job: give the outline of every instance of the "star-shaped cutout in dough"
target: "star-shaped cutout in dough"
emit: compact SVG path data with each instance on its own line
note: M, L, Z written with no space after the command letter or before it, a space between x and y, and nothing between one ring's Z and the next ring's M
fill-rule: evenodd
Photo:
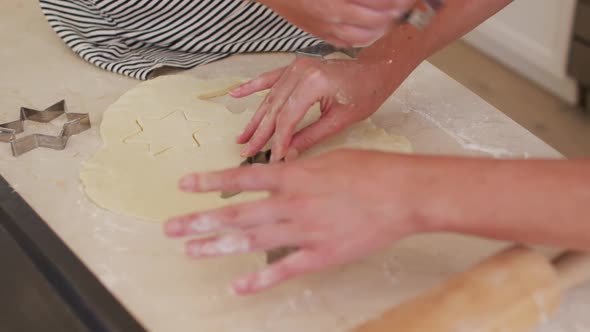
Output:
M206 122L189 120L183 111L178 110L172 112L161 118L151 118L137 119L136 122L139 128L138 132L132 134L123 140L124 143L133 143L146 144L149 146L149 150L154 156L174 148L178 148L182 149L199 147L200 143L196 136L199 129L210 124Z

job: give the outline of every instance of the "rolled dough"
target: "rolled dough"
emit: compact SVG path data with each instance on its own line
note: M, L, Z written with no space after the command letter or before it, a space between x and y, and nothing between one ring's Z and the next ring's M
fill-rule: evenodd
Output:
M84 164L80 177L87 194L97 204L116 213L132 216L147 220L161 221L170 217L196 211L210 209L241 201L262 198L266 193L254 193L240 194L229 200L222 199L219 193L189 194L178 190L178 180L187 173L217 170L237 166L242 160L239 154L240 146L235 143L235 137L245 126L254 112L231 113L223 104L204 99L226 94L228 90L244 80L239 78L201 79L183 75L161 77L141 84L126 93L105 111L100 130L104 145L93 157ZM302 158L342 147L376 149L385 151L410 152L412 147L406 138L390 135L367 120L358 124L303 154ZM319 110L313 109L301 125L309 123L319 116ZM257 95L258 102L263 98Z

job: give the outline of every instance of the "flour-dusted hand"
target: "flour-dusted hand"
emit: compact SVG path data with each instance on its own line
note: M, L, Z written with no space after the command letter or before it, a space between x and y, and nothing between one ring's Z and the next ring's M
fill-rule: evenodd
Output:
M327 154L311 159L278 164L233 169L215 173L186 176L181 182L181 189L191 192L224 191L271 191L270 197L260 201L231 206L211 211L189 215L169 221L164 231L172 237L195 236L222 232L212 238L189 240L186 246L188 255L197 258L262 251L284 246L297 246L299 250L263 270L234 281L233 287L237 293L244 294L256 292L298 275L351 261L390 244L401 237L422 229L417 214L419 201L414 198L405 170L407 157L375 152L346 150ZM384 179L392 179L391 183L384 185Z
M246 144L242 150L242 156L248 157L257 153L273 138L271 149L273 161L280 160L292 151L296 154L305 150L324 139L336 134L347 127L372 115L406 76L402 74L396 76L384 75L383 67L388 65L381 63L367 63L349 60L322 60L306 58L298 58L290 66L266 73L255 79L245 83L229 93L232 97L240 98L265 89L272 88L248 125L237 139L239 144ZM320 119L296 133L296 128L311 107L316 103L320 104L321 115Z
M353 261L382 248L407 235L423 232L456 232L524 243L532 243L590 251L590 181L588 160L502 160L448 157L402 155L368 151L342 150L312 158L261 166L245 167L212 173L189 175L181 180L180 187L189 192L228 191L269 191L271 196L263 200L235 205L173 219L165 225L165 232L172 237L198 236L186 244L187 254L196 258L253 252L288 246L299 247L298 251L259 271L236 280L232 286L238 294L254 293L296 276Z
M288 1L282 0L261 0L261 2L292 23L304 30L336 46L347 47L367 46L381 37L389 30L396 20L400 19L416 2L416 0L292 0Z

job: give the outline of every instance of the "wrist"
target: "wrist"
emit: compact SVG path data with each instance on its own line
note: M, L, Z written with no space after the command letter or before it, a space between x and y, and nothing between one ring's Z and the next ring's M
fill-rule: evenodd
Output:
M400 26L392 29L382 38L370 46L362 50L358 58L360 62L368 63L397 64L390 67L404 66L412 69L416 67L423 61L430 56L429 48L420 37L420 32L413 27L409 26Z
M448 223L449 219L444 218L445 214L440 208L447 208L446 204L440 201L440 197L431 191L444 192L441 188L446 185L442 182L446 182L444 173L438 171L438 157L426 157L393 153L380 153L382 157L381 169L372 173L376 175L374 187L385 189L379 196L384 199L382 208L387 212L389 225L396 234L401 228L405 235L446 231L449 227Z
M391 174L395 174L390 186L404 197L397 197L398 201L403 202L403 207L407 212L406 218L409 222L411 233L429 233L455 231L459 222L469 219L469 208L464 205L466 191L462 189L463 185L462 178L471 174L471 169L464 169L458 172L457 168L461 167L461 161L454 158L418 156L406 155L408 156L398 156L389 165L399 165ZM477 179L476 174L472 178ZM405 189L399 191L400 187Z
M417 38L418 31L414 28L405 26L394 29L380 40L374 44L367 48L362 50L357 60L361 64L373 67L383 83L386 90L391 93L429 56L428 47Z

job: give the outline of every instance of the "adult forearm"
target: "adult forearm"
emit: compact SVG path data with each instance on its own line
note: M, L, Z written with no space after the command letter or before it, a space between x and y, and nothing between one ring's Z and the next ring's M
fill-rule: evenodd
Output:
M447 158L440 159L429 167L437 169L438 176L426 177L422 181L430 181L427 202L424 207L425 219L435 223L430 225L433 229L463 233L519 242L534 243L590 250L590 160L556 161L515 161L481 160Z
M419 30L409 25L395 27L386 35L371 46L363 50L358 60L370 63L381 63L384 71L398 72L403 71L408 74L424 60L453 41L461 37L468 32L509 4L512 0L447 0L445 6L438 14L427 28L423 30Z

